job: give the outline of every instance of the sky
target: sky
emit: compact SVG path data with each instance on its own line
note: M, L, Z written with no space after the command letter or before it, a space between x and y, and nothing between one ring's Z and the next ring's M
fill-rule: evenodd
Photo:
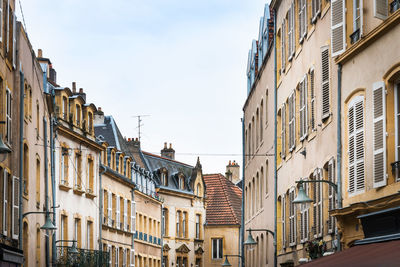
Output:
M257 38L260 18L263 14L265 0L112 0L61 0L20 0L27 32L34 50L43 49L43 57L50 58L57 73L57 84L71 88L73 80L86 93L88 102L102 108L105 114L113 116L123 136L130 138L138 138L138 115L148 115L142 117L141 146L143 150L158 154L166 142L171 143L176 152L175 159L194 166L199 155L204 173L224 173L229 160L236 160L242 166L242 139L241 120L247 92L246 78L247 56L253 39ZM21 7L16 0L17 19L22 21Z

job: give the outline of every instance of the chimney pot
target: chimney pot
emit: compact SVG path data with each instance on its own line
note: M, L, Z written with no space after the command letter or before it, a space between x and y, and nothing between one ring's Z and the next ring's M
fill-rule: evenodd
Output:
M169 147L171 150L172 148L172 144L170 142Z
M102 108L100 107L98 107L98 111L102 111Z
M42 49L38 49L38 57L41 58L42 58Z
M83 92L83 88L80 88L79 91L80 94L84 93Z
M167 142L164 142L164 148L167 149Z
M75 95L76 92L76 82L72 82L72 90Z

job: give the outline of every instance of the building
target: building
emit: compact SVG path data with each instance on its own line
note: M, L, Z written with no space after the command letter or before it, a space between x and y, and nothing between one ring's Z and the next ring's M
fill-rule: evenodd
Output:
M113 255L111 263L119 262L121 267L130 262L120 260L125 258L123 251L128 249L128 243L132 243L130 266L144 267L146 266L157 267L161 267L161 250L162 240L161 229L162 203L155 190L155 178L145 167L138 140L123 138L115 121L112 116L104 116L104 112L99 108L95 115L95 130L97 139L105 141L103 144L105 151L103 157L103 163L101 167L105 169L103 176L104 204L104 218L108 218L107 221L103 221L103 243L107 245L111 252L117 255L119 254L114 251L118 248L120 254L118 262ZM120 222L124 222L126 218L131 226L131 231L124 231L118 226ZM125 186L116 180L117 178L130 186L130 190ZM125 196L127 203L123 202L121 196ZM119 197L121 204L116 204ZM120 220L116 219L120 216L124 216ZM126 205L127 210L123 209ZM128 217L124 215L126 212Z
M376 0L351 2L339 1L332 1L338 8L332 10L332 17L343 18L331 27L332 33L336 27L344 33L332 39L332 44L336 44L335 63L340 66L341 76L339 83L341 90L342 152L343 158L341 167L342 177L342 185L343 207L335 210L332 214L337 218L344 248L349 248L363 240L364 243L374 242L368 237L375 236L386 236L380 240L390 240L399 230L391 226L397 216L393 208L399 206L400 150L400 134L399 130L400 116L400 54L398 50L396 40L400 39L400 14L398 1L382 1Z
M81 255L87 255L78 258L82 261L90 259L89 255L98 256L97 260L106 261L102 257L108 255L99 253L102 243L98 238L100 234L100 227L102 218L99 218L100 202L99 198L101 194L99 176L100 155L104 147L96 141L94 129L94 115L97 109L94 105L86 102L86 95L81 87L78 92L74 81L72 88L53 86L49 83L49 89L54 95L55 108L54 109L56 124L54 136L54 182L57 201L51 205L57 204L55 224L58 228L55 234L53 257L58 264L70 264L67 247L71 247L75 241ZM43 57L41 61L47 61Z
M173 266L181 267L192 266L200 267L204 266L204 231L203 226L205 219L205 187L202 172L202 168L199 159L195 167L186 164L175 160L175 152L171 144L168 148L166 142L160 156L143 151L144 160L149 171L155 177L157 192L160 197L163 201L163 220L162 224L163 242L163 266Z
M244 229L266 229L274 231L275 220L274 201L274 135L275 131L274 110L274 100L275 96L274 81L273 15L269 6L265 4L264 15L260 18L259 41L253 40L249 55L247 68L248 94L243 108L244 114L243 122L244 134L244 147L245 153L243 189L244 207ZM273 266L274 252L274 241L272 236L263 231L251 232L258 244L254 250L244 249L245 266ZM246 231L243 237L247 237Z
M204 239L204 266L221 266L225 259L224 255L239 255L240 249L241 212L242 204L242 190L233 183L231 179L220 174L206 174L203 176L206 188L206 219L204 227L205 238ZM227 168L227 173L237 173L231 169L237 170L239 165L230 162ZM234 266L240 266L240 261L239 257L229 257L229 262ZM235 176L233 180L236 181L239 176Z

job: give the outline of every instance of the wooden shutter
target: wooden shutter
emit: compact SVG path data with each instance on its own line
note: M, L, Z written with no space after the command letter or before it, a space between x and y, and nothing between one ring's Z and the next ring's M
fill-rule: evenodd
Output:
M329 211L335 209L336 205L336 193L332 186L328 185L328 207ZM328 181L335 183L336 183L335 176L335 166L334 161L335 160L331 159L328 164ZM333 216L329 216L328 221L328 233L333 233L335 228L335 219Z
M281 31L281 48L282 52L281 56L282 74L285 70L286 64L286 47L285 43L286 33L286 20L284 19L282 24Z
M317 236L320 237L322 236L323 230L323 188L322 183L316 183L317 185L317 189L318 193L317 198L318 196L318 203L317 201L318 206L317 211L318 221L317 226L318 224L317 231ZM318 175L317 179L321 180L322 178L322 170L320 169L318 169Z
M14 239L18 239L19 235L19 193L20 195L19 188L19 178L14 176L13 178L12 185L12 234L12 238Z
M384 20L387 18L388 14L388 1L386 0L373 0L374 6L373 10L374 14L374 17Z
M12 139L12 130L11 132L12 126L12 97L10 89L7 86L6 91L6 138L5 138L8 143L11 143Z
M309 231L309 206L306 204L304 204L304 212L303 216L304 220L303 226L304 225L303 233L304 237L304 242L307 241L308 241ZM309 186L308 184L304 184L304 188L307 195L309 195Z
M317 17L320 13L321 1L319 0L311 0L312 9L312 13L311 16L312 14L311 21L313 23L315 23L317 19Z
M331 3L331 39L332 53L332 57L338 56L345 51L345 44L346 40L345 31L345 0L332 0Z
M292 58L292 25L293 25L292 20L292 8L290 7L288 11L288 31L288 53L287 57L289 62Z
M285 151L286 145L286 106L287 105L283 104L281 112L281 125L282 123L281 130L281 142L282 148L281 155L282 159L284 159L286 154L286 149Z
M13 37L12 42L13 40L13 48L12 61L13 67L15 70L16 66L16 31L17 33L16 24L16 16L14 12L12 13L13 25Z
M299 0L298 3L298 24L299 40L300 44L303 40L303 13L304 15L303 8L303 4L305 0Z
M127 231L128 219L127 214L128 216L128 201L125 197L124 200L123 206L124 204L123 210L124 214L123 212L123 217L124 231Z
M290 97L289 98L289 150L291 151L295 148L296 130L296 125L295 118L296 112L295 91L294 89Z
M131 252L130 255L130 267L135 267L135 256L134 249L131 249L130 252Z
M308 6L307 4L308 0L303 0L303 8L302 6L303 10L303 38L307 35L308 21L307 17L308 19L307 12Z
M131 232L134 233L135 233L136 229L136 203L135 201L131 201Z
M116 219L117 229L120 229L120 198L117 194L116 199Z
M386 162L386 115L385 117L386 109L386 95L385 86L384 82L378 82L373 84L373 117L374 133L373 138L374 142L373 157L373 187L375 188L387 185Z
M1 28L0 33L0 42L4 41L3 40L3 33L2 35L3 31L3 0L0 0L0 30Z
M310 106L311 104L310 110L311 114L310 115L310 122L311 130L314 131L315 129L315 97L314 78L314 69L311 69L310 72Z
M307 136L308 130L308 120L307 101L308 103L307 94L308 94L307 89L307 75L305 75L299 87L300 91L300 140L302 140Z
M291 48L291 55L293 58L295 51L295 7L294 0L291 5L291 39L292 37L291 43L292 47Z
M6 236L7 236L7 232L8 228L7 226L8 216L9 212L8 214L8 173L4 168L3 175L3 235Z
M289 193L289 221L290 227L289 240L290 246L294 246L296 243L296 215L295 204L293 203L295 192L294 187Z
M322 76L322 86L321 84L322 92L322 118L323 120L329 117L330 115L330 79L329 68L330 70L329 61L329 47L325 46L321 48L321 60L322 72L321 70Z
M281 216L282 226L282 245L284 249L286 246L286 210L285 195L282 195L282 202L281 200L282 206L282 212Z

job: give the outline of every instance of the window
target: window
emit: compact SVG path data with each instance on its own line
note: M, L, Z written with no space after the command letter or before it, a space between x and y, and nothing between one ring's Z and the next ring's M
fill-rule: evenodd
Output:
M362 9L361 4L362 6L362 0L353 0L353 32L357 32L356 31L361 29L361 15Z
M311 0L311 4L312 14L311 13L312 18L310 19L312 19L312 23L315 23L317 19L317 15L318 17L320 14L321 4L321 0Z
M295 188L292 188L289 192L289 245L292 246L296 245L296 238L297 240L296 233L297 229L296 224L297 226L296 217L296 210L295 205L293 202L293 201L295 197Z
M196 239L200 239L200 231L201 219L201 215L197 214L196 215L196 222L195 237Z
M126 231L128 230L128 201L125 197L123 200L123 230Z
M76 107L76 111L75 118L77 127L78 126L80 126L81 120L81 109L80 105L77 104Z
M93 116L91 112L89 112L88 115L88 132L91 133L93 132Z
M307 101L308 103L307 94L308 94L307 89L307 75L305 75L299 85L298 90L299 88L300 100L300 141L304 140L307 136L308 130L308 118L307 113L308 115L307 106Z
M164 186L168 186L167 176L166 172L162 171L164 172L161 172L161 177L162 185Z
M181 236L181 226L180 222L182 218L182 216L181 211L177 211L176 218L176 236L179 237Z
M136 202L132 200L131 203L131 216L130 214L131 220L131 232L134 233L136 232Z
M306 243L304 242L308 241L309 233L309 205L305 204L300 204L300 242L302 243ZM307 183L303 183L303 186L307 196L308 194L309 196L309 184Z
M296 110L295 91L293 91L288 100L289 108L289 151L293 151L295 147L296 143L296 124L295 122Z
M116 247L115 250L115 267L118 267L119 265L119 247Z
M40 134L40 109L38 101L37 100L36 111L36 135L37 139L39 138Z
M61 216L60 227L60 232L59 230L60 236L60 240L68 240L68 218L67 216L62 214ZM65 246L69 245L65 242L63 242L63 245Z
M346 12L345 5L346 0L332 0L331 3L331 41L332 57L336 57L345 51L345 42L346 38L345 33L345 16Z
M23 193L24 195L28 195L29 181L29 149L27 144L25 142L23 146L24 151L23 158L23 165L24 163L23 170L23 175L24 173L23 182Z
M263 101L261 101L260 110L260 119L259 123L260 135L260 141L263 141L263 130L264 126L263 119L263 111L264 113L263 108L264 108L263 105Z
M281 213L282 231L282 245L284 249L286 246L286 202L285 195L282 195L281 200Z
M322 92L322 120L324 120L330 116L330 79L329 68L330 70L329 61L329 50L327 46L323 47L322 47L321 51L322 79L322 86L321 84Z
M184 178L185 177L180 176L178 179L178 183L179 189L184 190L185 189Z
M336 192L333 188L333 187L329 185L328 188L328 210L334 210L336 206ZM331 159L328 164L327 169L328 181L335 183L336 183L335 172L335 166L334 161L335 160ZM333 216L329 216L328 219L328 233L334 233L335 227L335 219Z
M400 159L400 83L395 84L395 97L394 101L395 109L395 155L396 159L394 160L399 161ZM400 170L398 167L396 170L396 180L399 181L400 179Z
M196 187L196 195L200 197L201 197L201 186L199 182Z
M284 19L282 23L281 30L281 63L282 73L285 72L286 62L286 20Z
M285 151L286 145L286 107L285 103L284 103L281 110L281 158L284 159L286 155L286 149Z
M293 1L287 15L288 17L288 60L291 61L294 55L295 51L295 8L294 1Z
M223 255L223 239L221 238L213 238L212 241L212 259L222 259Z
M364 191L365 186L364 145L364 97L361 95L355 97L348 105L348 160L349 158L348 166L348 190L349 194L353 194Z
M74 240L78 241L77 242L77 244L78 248L79 248L83 247L81 245L81 222L80 218L75 218L74 225Z
M374 0L373 2L374 6L373 10L374 14L374 17L384 20L387 18L388 14L388 1L384 0Z
M86 241L87 249L93 249L93 223L91 221L87 221L87 226L86 237Z
M182 236L185 238L187 238L188 220L188 214L187 212L183 212L182 225Z
M299 0L298 5L299 12L298 17L299 21L298 26L299 24L299 43L303 43L302 42L307 33L307 23L308 25L307 16L307 0Z
M110 191L108 191L108 205L107 210L108 222L108 226L112 226L113 225L112 212L112 192Z
M12 98L10 89L7 86L6 93L6 136L5 141L9 144L11 144L11 136L12 122L12 118L11 114L12 114L11 108L12 102Z
M14 239L18 239L19 235L19 207L20 209L19 202L19 197L20 191L19 187L20 179L17 177L13 176L12 179L12 238Z
M76 152L75 155L75 166L74 185L75 189L80 190L82 189L81 176L82 166L81 154L80 152Z
M62 118L65 120L69 119L68 118L68 101L67 97L63 96L62 103Z
M36 158L36 206L39 207L40 207L40 162L39 158Z
M93 194L94 192L94 167L93 158L90 156L88 159L87 172L88 170L87 178L88 176L88 184L87 193L89 193Z
M9 179L9 174L4 168L3 170L3 222L2 220L3 228L3 235L6 236L7 236L8 231L9 213L9 183L10 177Z
M120 229L120 216L121 212L120 207L120 196L117 195L116 198L116 216L115 214L116 218L116 228L119 229Z
M313 183L313 193L314 191L313 198L313 227L314 237L317 238L322 236L323 224L323 211L322 206L323 196L322 183ZM314 172L314 179L317 180L321 180L322 176L321 169L316 169Z
M256 148L258 148L260 140L259 131L260 127L259 118L259 109L257 109L256 113L255 130L255 136L256 144Z

